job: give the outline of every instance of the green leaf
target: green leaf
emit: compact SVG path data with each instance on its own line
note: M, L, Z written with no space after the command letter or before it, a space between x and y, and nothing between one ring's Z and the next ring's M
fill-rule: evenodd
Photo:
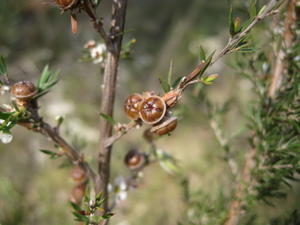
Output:
M89 204L90 198L89 194L87 191L84 197L84 202L87 204Z
M106 114L102 113L100 113L100 116L104 118L106 121L112 125L115 125L116 123L116 121L110 116Z
M1 54L0 57L0 75L4 75L7 74L7 68L5 59Z
M96 202L101 200L103 197L103 196L102 192L101 192L97 194L96 198Z
M82 210L79 205L76 204L70 201L70 204L72 208L76 211L81 211Z
M100 6L98 5L103 1L101 0L92 0L94 7Z
M168 83L169 87L171 87L171 83L173 70L173 62L171 59L168 73Z
M114 214L115 213L107 213L102 216L103 219L107 219L111 218Z
M58 77L59 73L58 71L54 72L49 70L49 66L47 65L46 65L43 70L41 75L38 81L37 87L38 85L39 94L43 93L43 94L45 93L56 84L58 83L58 81L57 77Z
M159 81L163 90L165 91L163 92L169 92L171 88L167 81L161 78L159 78Z
M234 26L233 11L232 6L230 6L229 15L229 32L231 36L234 36L235 35Z
M16 125L18 120L21 118L22 118L22 112L16 111L14 112L13 112L9 115L4 115L7 113L3 112L2 111L3 120L5 121L1 123L3 124L0 124L0 129L1 131L9 133L12 128ZM6 116L6 119L4 119L5 118Z
M62 116L58 116L54 119L57 121L57 126L60 126L64 121L64 117Z
M200 61L206 61L206 55L205 51L201 45L200 47L199 55L200 57Z
M200 71L199 77L201 77L209 66L210 66L212 59L216 51L216 50L212 52L207 58L205 62L205 65L201 72Z
M249 9L249 13L250 19L254 19L252 18L256 17L257 13L257 0L251 0L250 2Z
M75 221L84 222L89 222L89 218L87 216L83 215L81 215L81 214L77 212L73 212L73 214L75 217Z
M260 14L264 13L265 10L267 6L265 5L259 10L258 15L262 15Z
M237 34L242 30L241 23L241 19L238 17L236 17L234 21L234 33Z
M200 80L205 84L209 85L213 83L214 80L218 78L219 75L217 74L213 74L209 75L205 77L204 77Z
M96 197L95 202L95 206L96 208L100 208L106 200L103 196L102 192L100 192Z
M48 150L40 149L41 152L45 154L50 156L50 159L56 159L60 157L60 155L59 155L55 152L50 151Z
M1 112L0 110L0 118L1 120L5 120L9 118L14 112Z
M184 77L178 77L173 83L172 85L172 89L176 88L182 79Z
M172 174L172 175L180 173L179 172L179 168L176 163L176 161L173 156L159 149L156 149L155 154L156 152L156 155L159 160L161 167L168 173Z

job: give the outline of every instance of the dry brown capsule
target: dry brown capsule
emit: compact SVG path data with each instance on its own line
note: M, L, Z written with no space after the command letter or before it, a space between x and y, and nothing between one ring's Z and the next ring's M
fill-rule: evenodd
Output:
M180 91L178 90L172 90L168 92L161 98L167 103L165 104L169 107L173 107L175 106L177 102L179 97L180 97Z
M64 10L66 10L70 8L75 5L78 1L79 0L55 0L56 4L61 8Z
M175 130L177 126L177 118L175 117L168 117L166 118L158 124L154 126L150 129L151 132L161 136L169 133Z
M140 117L145 123L150 124L154 124L159 122L164 116L166 112L166 106L165 102L161 97L157 96L151 96L146 99L140 104L140 108L139 111Z
M21 81L12 85L11 89L11 93L12 97L16 99L16 103L19 105L26 105L27 102L31 100L33 96L37 93L37 90L35 86L32 82L28 81Z
M72 169L71 174L71 176L74 181L78 183L81 183L86 181L87 177L85 172L81 167L77 166L76 166Z
M70 198L70 201L76 204L81 204L83 198L85 194L86 184L80 184L76 186L72 189L72 190Z
M124 159L124 163L125 163L127 167L133 170L138 169L145 165L146 161L146 158L144 154L135 149L128 151Z
M125 100L124 105L124 110L129 119L133 120L137 120L139 117L139 111L140 105L144 99L142 95L136 93L131 95Z

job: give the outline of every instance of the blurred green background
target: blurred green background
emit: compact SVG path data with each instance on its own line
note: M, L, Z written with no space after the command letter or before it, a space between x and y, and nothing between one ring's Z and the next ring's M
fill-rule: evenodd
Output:
M83 151L87 159L96 168L95 157L97 153L101 75L99 65L79 62L81 57L84 44L89 40L100 40L91 27L85 15L80 15L78 33L71 35L68 13L62 15L59 10L46 0L0 0L0 53L7 57L10 79L15 80L37 80L44 66L49 63L51 69L61 71L59 84L46 96L41 99L40 103L42 115L53 124L56 116L61 115L66 118L61 131L69 140ZM131 93L152 90L162 93L158 78L167 76L170 62L172 59L174 77L189 73L197 63L200 44L208 52L221 49L226 42L227 36L228 1L186 0L182 1L166 0L130 0L127 15L125 43L133 38L137 40L133 50L133 59L122 61L120 65L115 113L116 121L127 122L122 110L123 99ZM0 224L5 225L43 225L74 224L68 201L70 191L74 185L69 176L70 168L63 168L65 163L62 159L54 161L37 151L41 149L53 149L52 143L44 137L30 132L17 126L13 131L14 138L12 143L7 145L0 143ZM198 96L196 87L187 91L180 105L177 109L181 119L177 129L171 136L162 138L157 141L158 147L171 154L178 160L182 171L189 178L191 190L196 191L211 208L218 208L216 201L222 192L225 207L233 187L234 177L224 159L225 154L216 138L206 114L207 108ZM186 209L179 179L164 172L158 163L146 168L142 183L138 189L130 191L127 199L115 210L116 214L111 220L111 224L122 225L151 225L155 224L172 225L185 219ZM221 75L214 85L201 89L201 94L206 95L215 105L221 105L230 100L230 109L226 115L220 118L226 136L237 135L232 144L232 153L236 159L242 159L248 147L245 114L252 98L251 83L233 72L225 61L221 60L211 68L210 72L217 73ZM112 181L119 176L127 176L128 172L123 163L123 157L130 148L135 147L143 151L148 151L149 147L142 137L142 128L123 137L114 147L112 163ZM273 208L262 203L257 206L260 225L269 218L283 214L285 209L296 207L299 197L299 189L296 185L286 200L274 202L280 208ZM108 21L110 12L110 1L103 1L98 13ZM246 15L243 7L246 1L234 1L237 12L242 18ZM8 96L1 96L0 103L8 103ZM206 224L204 216L198 224ZM242 160L238 160L237 164L239 168Z

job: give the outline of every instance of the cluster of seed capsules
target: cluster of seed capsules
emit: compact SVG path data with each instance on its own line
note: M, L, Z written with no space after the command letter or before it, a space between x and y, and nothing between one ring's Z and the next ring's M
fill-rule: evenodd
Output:
M152 92L145 92L141 94L136 93L129 96L125 101L124 106L124 110L128 118L135 121L142 120L146 124L152 125L150 132L161 136L162 135L168 134L176 129L177 125L177 118L172 115L170 108L173 107L178 97L178 92L172 91L161 97Z

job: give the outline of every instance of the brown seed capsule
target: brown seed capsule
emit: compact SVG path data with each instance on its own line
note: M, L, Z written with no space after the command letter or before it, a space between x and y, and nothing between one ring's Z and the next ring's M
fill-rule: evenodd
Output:
M165 102L168 107L173 107L175 106L177 102L179 97L180 97L180 92L177 90L172 90L168 92L161 98L165 101Z
M139 117L139 111L140 105L144 99L142 95L138 94L132 94L125 100L124 105L124 110L129 119L133 120L137 120Z
M80 203L81 205L81 202L85 194L86 184L80 184L76 186L72 189L72 190L70 198L70 201L74 203L79 205Z
M64 10L68 9L70 8L76 4L78 0L55 0L56 4L61 8Z
M15 99L18 106L22 106L27 105L27 104L37 92L38 91L32 82L28 81L21 81L12 85L11 90L11 96Z
M12 85L11 90L11 92L12 96L18 99L24 99L24 100L32 98L37 92L37 90L35 86L32 82L28 81L21 81Z
M130 150L126 155L124 159L124 163L125 163L127 167L134 170L135 169L141 168L145 163L146 162L145 155L137 150L135 149L131 150Z
M153 124L157 123L164 117L166 110L166 105L164 101L161 97L157 96L151 96L143 101L140 105L140 107L139 111L140 117L145 123L149 124Z
M175 130L177 126L177 118L175 117L169 117L165 119L158 124L152 127L150 131L153 133L154 133L161 136L169 133Z
M81 167L77 166L73 168L71 172L71 176L74 181L78 183L82 183L82 182L86 181L87 177L85 172Z

